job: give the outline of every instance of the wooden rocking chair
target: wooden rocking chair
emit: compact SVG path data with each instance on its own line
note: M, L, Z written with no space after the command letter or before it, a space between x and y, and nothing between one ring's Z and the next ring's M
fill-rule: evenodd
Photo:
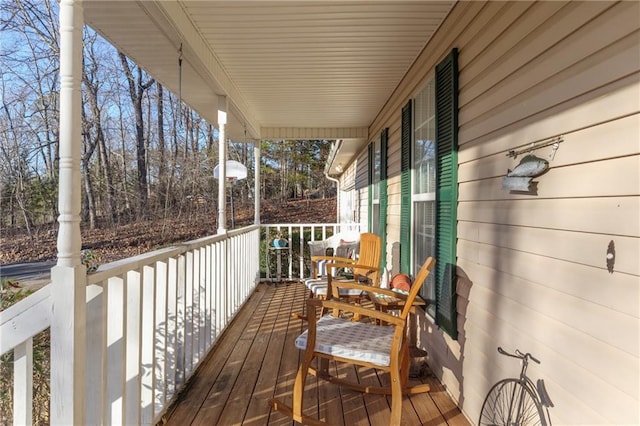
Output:
M314 267L314 277L305 281L305 284L310 291L310 297L331 298L331 287L330 282L336 279L336 275L339 269L347 269L351 270L353 274L353 278L348 280L341 279L342 282L357 282L361 279L365 279L370 282L373 286L379 286L380 278L380 264L382 253L382 241L380 236L370 233L363 233L360 237L360 246L358 259L352 259L340 257L322 256L312 256L311 260ZM336 298L343 297L349 297L354 298L362 295L362 289L344 287L344 289L332 294ZM317 276L318 272L317 263L322 261L327 262L325 266L327 275L322 277Z
M307 307L309 328L295 340L296 347L304 351L294 384L292 408L275 399L270 401L272 408L290 417L295 421L311 425L326 424L322 421L302 414L306 377L310 374L347 388L365 393L382 394L390 394L392 399L390 425L400 425L403 395L429 391L428 385L408 386L409 366L409 354L407 330L408 317L414 301L421 287L435 264L435 260L430 257L424 263L406 299L404 307L398 316L334 300L307 299ZM391 380L390 387L365 386L338 378L329 374L328 364L330 360L378 369L389 372ZM371 322L355 322L338 314L357 314L377 321ZM317 319L315 313L317 308L333 311L333 314L324 315ZM362 286L364 291L385 291L381 289L376 290L368 286ZM318 368L313 368L310 363L318 357ZM375 325L379 322L386 325Z

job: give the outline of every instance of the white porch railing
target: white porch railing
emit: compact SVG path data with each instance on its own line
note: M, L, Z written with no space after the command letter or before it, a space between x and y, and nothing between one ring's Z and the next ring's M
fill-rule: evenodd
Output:
M269 245L276 234L288 240L286 268L281 275L286 279L308 277L308 240L321 240L342 231L359 230L359 224L279 224L256 226L230 231L225 235L208 237L103 265L94 273L88 274L86 295L87 375L87 424L154 424L180 388L211 348L223 330L253 291L260 276L260 264L266 266L265 277L270 279ZM14 350L14 390L13 425L28 425L32 423L33 403L33 337L51 325L51 286L48 285L0 313L0 355Z
M261 240L263 247L261 251L265 254L266 278L270 280L274 279L277 273L277 256L280 256L282 279L302 279L307 278L311 275L309 250L306 242L322 240L340 232L353 231L363 232L359 223L330 223L328 224L280 224L262 225L263 230ZM271 241L278 236L288 241L287 248L278 253L271 249Z
M209 237L104 265L87 277L87 420L87 424L154 424L178 389L192 373L238 310L254 290L259 278L260 227L252 226L230 232L226 235ZM13 421L15 425L32 424L33 399L31 391L33 383L32 336L49 327L51 319L50 284L0 313L0 354L14 350L14 398Z

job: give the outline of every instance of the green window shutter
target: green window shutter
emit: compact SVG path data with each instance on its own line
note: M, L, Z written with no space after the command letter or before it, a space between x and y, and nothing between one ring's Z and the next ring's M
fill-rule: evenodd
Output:
M386 266L386 244L387 222L387 209L388 203L387 180L388 170L387 172L388 128L385 128L381 134L381 144L380 151L381 157L380 196L380 215L379 234L382 240L382 254L380 267L383 268Z
M436 216L436 323L452 337L457 339L456 280L456 248L457 200L458 196L457 179L457 151L458 107L458 82L457 49L453 49L451 53L436 67L435 82L436 88L436 118L437 166Z
M374 156L374 148L373 144L369 144L368 149L368 210L368 230L373 231L373 226L372 222L373 220L373 188Z
M407 274L411 274L411 233L411 144L412 122L412 101L410 100L402 109L401 146L401 206L400 229L400 271Z

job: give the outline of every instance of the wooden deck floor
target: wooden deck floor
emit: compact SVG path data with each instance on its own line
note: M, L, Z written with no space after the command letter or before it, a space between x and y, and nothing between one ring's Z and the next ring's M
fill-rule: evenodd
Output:
M291 318L291 312L302 312L306 293L304 285L297 283L276 286L261 284L220 339L213 351L208 355L177 401L164 416L162 424L179 425L291 425L293 421L270 409L268 402L274 396L290 404L293 384L300 352L294 346L293 341L303 329L305 322ZM377 395L363 395L308 376L305 406L307 413L335 425L388 425L391 398ZM403 425L470 425L434 376L429 376L420 380L431 384L431 392L404 398ZM342 367L334 366L340 374L356 377L362 382L378 383L389 379L382 374L378 377L374 370L365 368Z

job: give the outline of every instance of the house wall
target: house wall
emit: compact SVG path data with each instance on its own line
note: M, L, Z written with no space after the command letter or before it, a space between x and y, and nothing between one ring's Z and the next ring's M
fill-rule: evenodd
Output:
M428 349L430 366L470 419L476 422L486 392L500 377L517 375L520 364L495 352L497 346L531 352L543 362L528 369L531 377L544 379L555 406L550 412L554 424L639 424L639 389L640 213L640 2L459 2L404 78L368 132L372 136L389 127L388 244L399 240L400 196L400 136L401 108L421 88L436 66L454 46L459 49L459 193L457 239L459 337L455 342L436 328L429 318L419 317L421 347ZM503 176L523 158L512 159L505 154L561 135L563 140L554 154L553 147L537 149L535 155L549 160L550 171L534 179L538 185L532 193L511 193L501 188ZM607 271L607 251L611 241L616 246L613 272ZM355 188L363 192L362 179L358 174Z
M368 223L368 153L366 147L358 156L356 162L351 167L355 167L355 192L356 190L355 200L357 215L356 222L360 223L362 230L367 229Z

